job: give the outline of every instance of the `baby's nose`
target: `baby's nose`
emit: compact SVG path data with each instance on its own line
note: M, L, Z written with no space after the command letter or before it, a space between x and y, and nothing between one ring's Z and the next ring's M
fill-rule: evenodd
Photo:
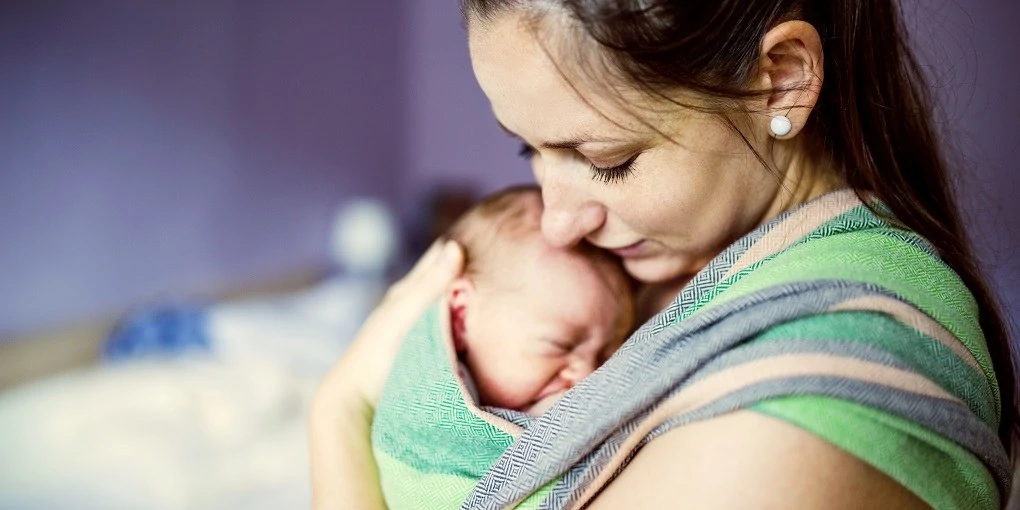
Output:
M569 361L562 372L561 377L575 384L592 373L597 367L595 360L587 356L578 356Z

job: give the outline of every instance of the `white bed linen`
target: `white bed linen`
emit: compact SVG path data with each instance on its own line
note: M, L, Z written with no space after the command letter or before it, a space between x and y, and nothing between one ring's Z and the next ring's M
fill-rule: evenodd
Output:
M317 378L292 374L279 365L253 360L224 362L206 358L156 362L137 362L70 373L18 388L0 397L0 508L25 510L100 509L108 510L277 509L310 507L305 415Z

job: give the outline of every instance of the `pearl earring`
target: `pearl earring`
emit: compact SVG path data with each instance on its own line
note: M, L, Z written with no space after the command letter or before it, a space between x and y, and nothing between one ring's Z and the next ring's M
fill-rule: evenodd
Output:
M772 117L770 124L770 128L773 134L778 137L784 136L790 133L792 129L792 123L788 117L780 115Z

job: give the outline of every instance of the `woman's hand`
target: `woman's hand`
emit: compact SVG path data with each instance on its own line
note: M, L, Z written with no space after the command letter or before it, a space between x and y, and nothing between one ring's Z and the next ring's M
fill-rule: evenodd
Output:
M371 314L344 355L323 381L313 401L309 424L312 469L313 507L318 510L337 508L385 509L371 448L371 422L383 386L403 339L417 320L446 290L463 269L463 253L457 242L440 240L433 245L406 276L391 287L376 310Z
M390 368L403 339L423 313L447 290L454 279L461 274L463 263L463 254L457 242L440 240L434 243L407 275L389 289L380 304L366 320L354 341L324 381L316 399L350 396L344 395L354 391L374 409Z

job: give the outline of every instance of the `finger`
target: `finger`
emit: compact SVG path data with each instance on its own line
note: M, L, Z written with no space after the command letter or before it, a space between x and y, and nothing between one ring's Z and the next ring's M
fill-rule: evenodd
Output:
M396 292L391 289L390 293L369 317L341 361L342 367L335 370L345 374L345 380L351 381L357 391L374 407L401 341L416 321L449 287L453 280L461 274L464 262L464 254L458 242L449 241L434 244L427 254L423 256L410 275L400 282L401 290Z
M439 274L442 279L449 282L462 274L464 270L465 256L462 246L457 242L452 240L448 240L444 248Z
M442 248L445 246L442 237L431 244L430 246L409 271L392 285L387 293L390 295L399 295L407 287L412 287L411 282L421 277L421 275L428 272L428 268L432 266L442 253Z
M445 244L445 239L441 238L433 242L423 255L404 278L409 279L414 279L420 276L427 268L432 266L442 255Z
M435 242L406 276L396 283L391 289L391 295L400 296L406 293L415 293L421 298L431 300L436 298L462 272L464 256L459 244L451 240L440 239Z
M464 261L464 254L459 244L454 241L446 241L435 256L429 261L423 261L418 272L407 281L402 292L406 295L406 300L414 302L409 306L420 307L426 307L441 296L450 286L455 279L462 274Z
M419 259L407 274L400 281L415 280L430 272L435 264L440 258L446 245L446 239L441 237L432 243L423 255Z

